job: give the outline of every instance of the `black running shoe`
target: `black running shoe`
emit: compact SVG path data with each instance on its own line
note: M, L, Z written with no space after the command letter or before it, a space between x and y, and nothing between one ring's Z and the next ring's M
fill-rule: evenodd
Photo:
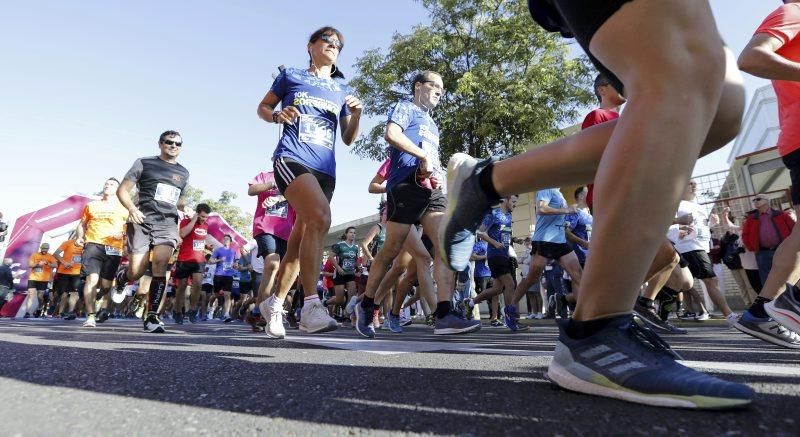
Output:
M97 317L97 323L102 323L108 320L109 316L108 310L102 309L98 312Z
M686 334L686 330L674 326L667 321L661 319L658 315L653 300L645 301L641 299L637 299L633 310L636 317L651 328L661 333Z

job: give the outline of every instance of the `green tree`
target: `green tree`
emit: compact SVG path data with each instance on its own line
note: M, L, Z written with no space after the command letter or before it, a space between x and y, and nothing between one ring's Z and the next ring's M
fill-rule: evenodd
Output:
M590 64L586 58L568 59L568 47L560 36L546 32L531 19L525 2L518 0L421 0L428 12L432 23L414 27L412 32L406 35L395 33L387 53L378 48L367 51L355 62L357 71L350 83L364 102L366 115L385 118L390 107L401 98L409 96L412 79L419 71L432 70L442 74L446 92L432 115L440 129L440 148L443 161L455 152L466 152L474 156L500 155L507 156L521 152L527 145L549 142L560 136L559 126L573 122L581 109L592 101ZM353 152L364 157L382 159L386 153L386 144L383 138L385 126L385 120L356 142Z
M217 213L221 216L238 232L247 238L251 237L251 227L253 218L252 214L243 212L240 207L231 204L233 200L237 198L237 194L227 191L223 191L217 200L205 197L202 189L188 185L184 192L184 196L187 200L187 204L193 208L200 203L205 203L209 205L212 211Z

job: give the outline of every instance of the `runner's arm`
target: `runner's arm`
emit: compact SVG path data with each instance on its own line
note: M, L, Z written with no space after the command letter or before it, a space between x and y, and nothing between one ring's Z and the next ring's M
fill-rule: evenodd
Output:
M780 48L784 46L784 42L777 38L766 33L759 33L754 35L748 44L742 51L738 59L738 65L739 69L752 75L766 79L775 80L800 81L800 63L788 59L776 53Z
M179 234L181 238L181 239L185 239L192 231L197 222L197 218L200 214L195 214L185 226L179 229Z
M537 214L542 215L562 215L569 214L574 212L574 208L553 208L548 205L546 200L540 200L537 205Z
M280 111L275 111L275 107L280 103L280 97L270 90L265 96L259 104L257 111L258 116L263 120L270 123L279 123L277 124L287 123L291 124L300 114L296 107L292 106L286 106Z
M576 235L567 227L565 227L565 231L566 239L571 243L577 244L582 247L588 250L589 242L582 239Z
M371 254L368 248L369 245L373 240L380 230L378 225L374 225L370 230L364 239L360 243L361 248L363 251L365 259L366 257L370 262L374 260L374 258Z
M261 183L251 184L248 186L248 195L251 196L257 196L257 195L270 190L276 187L274 180L265 183Z
M343 142L347 145L351 145L358 135L360 126L360 121L363 105L359 99L351 95L345 96L345 104L348 108L351 114L340 118L341 134Z
M387 180L381 176L376 174L370 182L368 188L368 192L374 194L380 194L386 192L386 187L383 183Z
M75 238L77 242L81 245L83 245L85 236L85 231L86 223L85 219L81 219L78 224L75 230Z

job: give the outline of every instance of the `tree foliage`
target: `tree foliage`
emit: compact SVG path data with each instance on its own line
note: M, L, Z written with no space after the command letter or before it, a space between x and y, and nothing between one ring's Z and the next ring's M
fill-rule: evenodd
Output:
M350 84L364 101L366 114L385 118L390 107L401 98L410 96L410 84L419 71L432 70L442 74L446 92L432 115L441 130L440 147L443 161L455 152L466 152L474 156L500 155L507 156L518 153L528 145L549 142L559 135L558 127L574 121L578 111L592 101L590 67L586 58L568 59L568 48L561 37L546 32L533 21L524 2L517 0L420 0L431 16L431 25L418 25L407 35L395 33L387 53L378 48L367 51L356 61L357 72ZM382 159L387 153L384 139L385 121L357 140L353 151L361 156Z
M232 204L232 201L237 198L237 194L227 191L223 191L217 200L215 200L204 196L203 190L190 185L185 188L184 195L188 204L193 208L200 203L205 203L209 205L212 211L217 213L225 219L230 225L234 229L246 238L251 237L251 229L253 217L252 214L243 212L241 208Z

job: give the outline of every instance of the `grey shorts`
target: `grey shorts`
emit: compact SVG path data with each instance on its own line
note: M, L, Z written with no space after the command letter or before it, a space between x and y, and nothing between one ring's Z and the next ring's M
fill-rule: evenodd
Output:
M126 247L129 254L140 254L148 252L152 247L164 245L176 248L179 235L178 234L177 224L173 222L160 222L156 223L146 223L142 224L128 223L126 230Z

